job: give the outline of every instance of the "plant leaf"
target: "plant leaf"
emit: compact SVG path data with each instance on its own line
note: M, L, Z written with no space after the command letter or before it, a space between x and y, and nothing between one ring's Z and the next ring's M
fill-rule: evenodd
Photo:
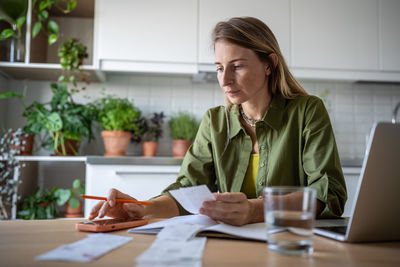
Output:
M59 30L59 26L58 25L55 21L51 20L49 20L47 25L48 27L49 32L54 33L52 34L57 34Z
M1 93L0 94L0 99L12 98L15 97L22 98L23 96L22 94L12 91L6 91Z
M59 114L52 112L46 119L46 127L49 131L53 131L56 132L61 130L63 125L62 120Z
M67 5L67 13L70 12L75 9L75 8L77 4L76 0L70 0Z
M48 41L49 45L51 45L55 43L58 39L58 35L54 34L52 34L48 37Z
M0 40L4 40L14 35L14 31L11 29L5 29L1 32L0 36Z
M69 204L70 208L74 209L79 207L80 203L78 199L74 198L72 198L69 200Z
M41 22L36 22L33 27L32 32L32 37L35 38L37 36L40 31L42 27L42 26Z
M21 17L17 19L17 23L16 25L18 30L20 30L25 22L26 21L26 17L24 16L22 17Z
M40 21L46 20L48 18L49 14L47 10L42 10L38 12L38 16Z
M75 179L73 182L73 188L75 189L79 189L81 185L81 183L79 179Z

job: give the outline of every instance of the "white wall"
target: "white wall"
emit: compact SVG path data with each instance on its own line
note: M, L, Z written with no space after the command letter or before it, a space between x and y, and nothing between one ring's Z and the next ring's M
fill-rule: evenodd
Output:
M306 90L311 94L322 96L326 92L330 92L324 98L326 105L331 117L341 158L362 158L364 153L366 138L374 121L390 121L393 108L400 99L400 84L368 83L348 83L321 81L300 81ZM223 96L217 83L200 84L192 82L190 77L140 75L123 75L109 75L106 83L93 83L85 90L76 95L74 99L78 102L87 102L101 96L101 92L104 87L105 92L134 100L134 104L142 110L143 114L149 114L162 111L168 116L180 110L190 111L200 119L208 108L223 104ZM28 86L27 102L30 103L34 100L47 101L51 98L49 82L37 81L26 81L9 80L9 89L16 89ZM23 126L24 120L20 116L22 109L19 104L8 105L6 122L8 126L13 128ZM82 144L81 153L87 155L99 155L104 153L101 137L97 134L96 141L90 144ZM171 156L171 144L167 124L164 124L165 132L161 140L158 156ZM141 155L141 146L133 143L128 150L129 155ZM39 151L38 154L50 154L46 151Z

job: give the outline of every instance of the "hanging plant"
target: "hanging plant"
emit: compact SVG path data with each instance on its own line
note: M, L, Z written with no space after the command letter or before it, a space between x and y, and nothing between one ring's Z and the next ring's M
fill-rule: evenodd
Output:
M67 14L74 10L77 4L77 0L33 0L32 5L34 13L36 16L38 21L33 25L32 32L32 37L34 38L38 35L41 30L48 36L48 41L49 45L55 44L59 38L59 27L57 23L49 18L49 13L53 6L58 9L65 14Z

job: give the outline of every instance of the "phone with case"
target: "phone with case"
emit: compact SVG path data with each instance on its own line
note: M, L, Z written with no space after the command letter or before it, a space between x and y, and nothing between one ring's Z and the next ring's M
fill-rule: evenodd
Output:
M119 230L123 229L132 228L144 225L148 223L148 220L144 219L105 219L101 220L96 220L76 223L76 230L80 231L95 232L106 232Z

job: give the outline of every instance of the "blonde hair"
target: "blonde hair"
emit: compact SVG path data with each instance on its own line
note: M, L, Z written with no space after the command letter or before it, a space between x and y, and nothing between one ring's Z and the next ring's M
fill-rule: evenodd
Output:
M252 50L256 53L260 60L269 64L271 71L268 83L268 88L273 95L279 93L285 98L292 99L299 95L307 95L307 93L291 74L282 54L277 41L273 33L266 24L257 18L249 17L235 17L225 21L217 23L213 31L212 38L214 47L217 41L222 40L227 41ZM272 53L276 54L278 61L276 66L269 55ZM227 110L229 110L232 105L226 96L225 99Z

